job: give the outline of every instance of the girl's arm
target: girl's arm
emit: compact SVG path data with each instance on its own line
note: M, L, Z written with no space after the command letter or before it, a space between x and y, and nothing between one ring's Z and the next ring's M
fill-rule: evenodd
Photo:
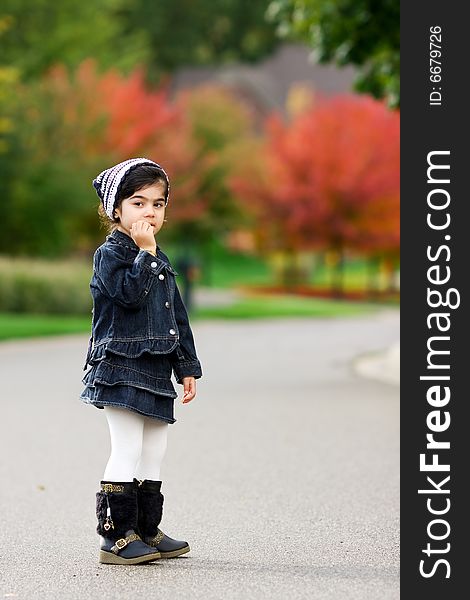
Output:
M197 357L193 336L186 309L182 300L178 287L176 285L174 301L175 314L179 332L179 347L170 355L173 369L178 383L183 383L183 378L190 377L198 378L202 377L202 370L201 365Z
M95 253L94 258L94 274L101 292L114 302L126 308L138 308L145 300L152 286L165 265L164 261L144 250L139 251L133 263L123 259L112 247L99 247Z

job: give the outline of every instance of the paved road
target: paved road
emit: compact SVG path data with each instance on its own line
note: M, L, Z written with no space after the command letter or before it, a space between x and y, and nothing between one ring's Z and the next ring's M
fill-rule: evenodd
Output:
M194 328L206 377L199 382L197 399L189 405L176 404L177 423L171 427L169 445L162 472L166 502L162 528L172 536L189 539L193 551L185 557L136 567L98 564L98 537L95 532L94 497L110 450L104 413L78 400L87 335L0 344L0 358L2 425L0 439L0 508L2 519L0 598L107 600L142 598L229 600L233 599L386 600L399 598L399 387L360 376L353 368L357 356L390 347L398 339L399 312L390 310L369 317L336 319L267 320L236 322L200 322Z

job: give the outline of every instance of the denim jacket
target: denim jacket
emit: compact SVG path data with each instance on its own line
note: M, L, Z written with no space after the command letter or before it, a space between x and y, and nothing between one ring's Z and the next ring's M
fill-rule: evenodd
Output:
M95 252L93 258L93 273L90 285L93 302L92 332L84 368L105 357L106 349L115 354L135 358L147 351L153 354L168 354L178 383L186 376L202 377L202 370L197 355L187 313L175 280L176 272L172 267L167 256L157 247L157 256L139 248L131 237L116 229Z

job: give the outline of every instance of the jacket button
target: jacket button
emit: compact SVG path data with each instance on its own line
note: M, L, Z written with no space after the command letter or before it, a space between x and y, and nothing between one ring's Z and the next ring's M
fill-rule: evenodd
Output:
M153 268L157 267L157 262L152 262L150 266Z
M165 303L165 307L168 308L170 308L170 304L167 300Z
M170 329L169 332L172 336L173 335L177 333L176 332L174 329Z
M160 273L158 277L160 280L164 280L164 275Z

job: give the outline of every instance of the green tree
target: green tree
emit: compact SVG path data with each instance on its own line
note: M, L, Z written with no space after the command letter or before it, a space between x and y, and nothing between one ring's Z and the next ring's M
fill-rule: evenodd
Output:
M248 0L158 0L134 0L127 3L120 13L127 21L128 32L143 31L147 33L150 45L150 60L148 66L152 77L158 77L165 73L170 73L180 66L227 63L236 61L253 62L272 52L279 42L275 32L275 25L267 21L265 15L269 0L254 1Z
M124 33L126 24L120 15L120 11L127 0L62 0L55 2L48 0L3 0L0 10L0 26L3 25L0 64L14 67L19 70L23 80L34 79L46 72L52 65L59 62L73 69L86 58L94 57L102 68L116 67L127 72L136 65L147 60L147 43L145 32L135 30Z
M400 95L399 73L400 69L400 49L399 26L400 4L395 0L272 0L268 10L268 18L278 26L277 31L281 36L305 41L313 50L315 59L321 63L334 62L340 66L351 64L358 68L359 73L356 83L356 91L369 93L377 98L386 98L390 106L398 108Z

